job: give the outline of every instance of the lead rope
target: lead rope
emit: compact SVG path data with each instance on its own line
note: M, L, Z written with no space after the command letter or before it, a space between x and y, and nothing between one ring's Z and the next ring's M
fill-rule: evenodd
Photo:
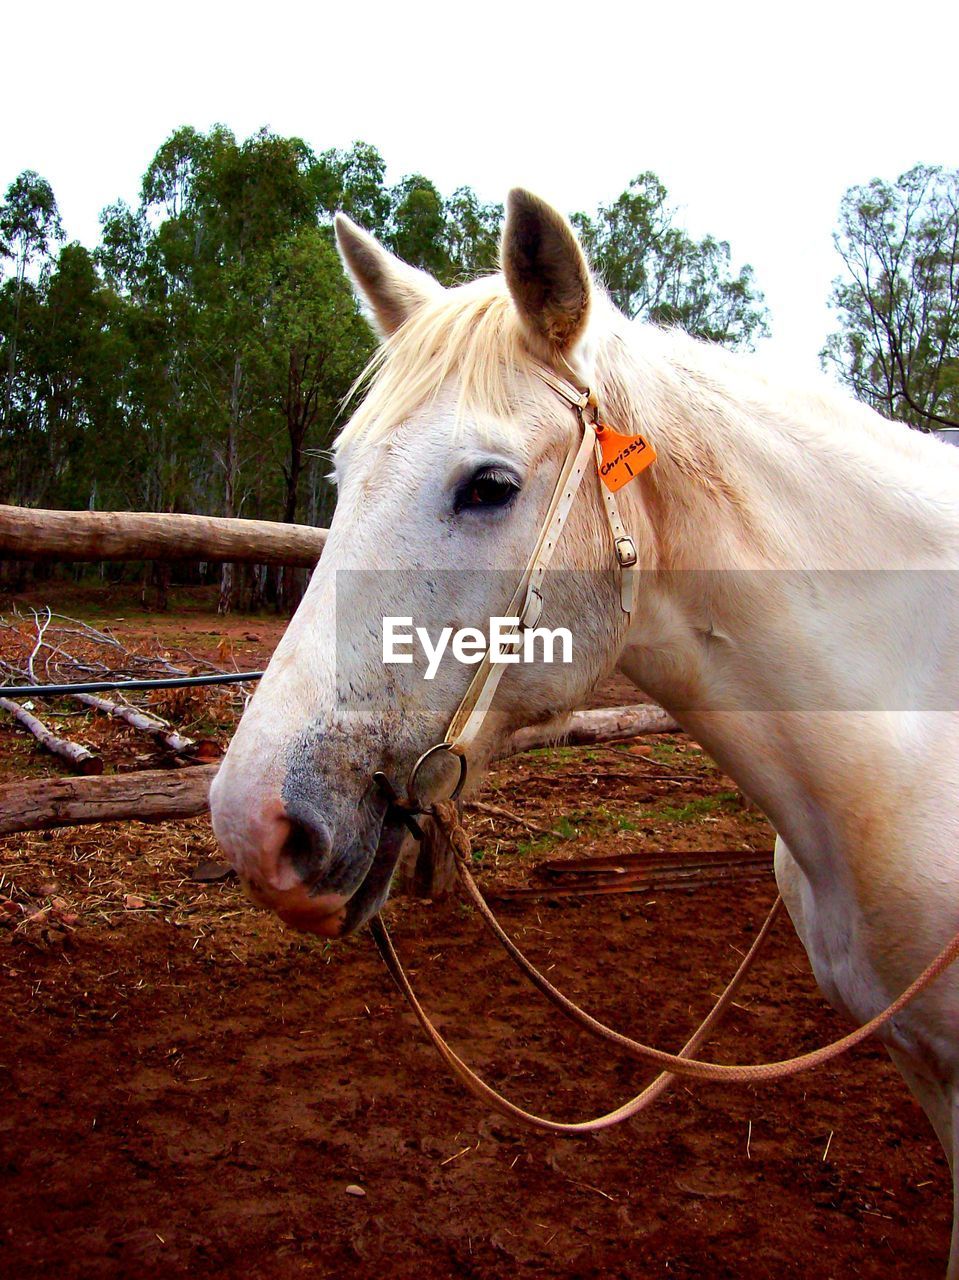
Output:
M449 843L460 878L484 923L517 966L564 1015L591 1034L625 1051L630 1057L661 1069L662 1073L638 1095L611 1112L582 1122L560 1122L536 1115L512 1103L473 1072L449 1046L418 1001L382 920L377 916L371 923L371 932L384 963L436 1050L467 1089L505 1115L547 1132L570 1135L599 1131L633 1117L658 1098L676 1076L730 1083L772 1083L830 1061L866 1040L893 1018L959 957L958 933L916 979L885 1010L849 1034L814 1051L783 1060L757 1064L727 1064L702 1061L691 1057L726 1013L736 992L763 948L783 904L778 895L758 935L725 990L679 1054L673 1054L632 1039L598 1021L561 993L528 959L503 930L483 898L469 870L470 838L461 824L455 803L439 802L430 812Z

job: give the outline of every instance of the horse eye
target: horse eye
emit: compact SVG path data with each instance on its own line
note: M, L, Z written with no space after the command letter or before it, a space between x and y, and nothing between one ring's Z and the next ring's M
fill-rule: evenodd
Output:
M486 468L479 471L460 487L456 499L456 510L477 510L489 508L502 508L510 503L521 487L515 477L508 472L495 468Z

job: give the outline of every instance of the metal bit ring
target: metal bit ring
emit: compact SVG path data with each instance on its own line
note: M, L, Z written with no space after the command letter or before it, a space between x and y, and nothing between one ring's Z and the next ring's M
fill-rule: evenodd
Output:
M428 749L418 758L411 771L407 783L407 804L414 812L421 813L427 812L416 793L416 784L419 773L426 762L440 752L446 752L457 757L460 769L459 776L453 790L447 800L455 802L459 797L465 784L468 768L466 756L453 744L443 740Z

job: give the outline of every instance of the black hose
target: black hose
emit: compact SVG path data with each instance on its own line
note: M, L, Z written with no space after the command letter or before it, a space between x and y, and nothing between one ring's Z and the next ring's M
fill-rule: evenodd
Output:
M129 691L237 683L258 680L263 676L264 671L250 671L174 678L113 681L101 681L55 685L40 685L0 686L0 696L12 697L39 696L45 697L62 696L78 693L92 693L112 691Z

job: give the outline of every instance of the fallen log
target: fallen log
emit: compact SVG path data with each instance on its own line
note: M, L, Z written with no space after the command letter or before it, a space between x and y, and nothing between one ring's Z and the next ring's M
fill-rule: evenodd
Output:
M8 713L25 729L32 734L44 749L64 760L80 773L87 776L103 774L103 760L84 746L59 737L50 730L35 716L18 703L5 697L0 697L0 708Z
M86 780L61 778L0 786L0 836L21 831L98 822L128 820L155 821L196 816L207 809L209 789L219 764L214 763L175 771L151 770ZM662 709L650 704L633 707L577 711L560 725L533 726L516 732L508 741L501 758L534 748L563 741L583 745L679 729ZM419 877L425 885L425 872Z
M96 695L85 693L79 693L70 695L76 701L123 721L131 727L160 741L176 754L189 754L196 746L195 741L178 733L164 721L150 714Z
M0 787L0 836L22 831L135 819L139 821L154 822L199 815L208 809L210 787L219 764L211 764L176 770L152 770L99 777L75 778L61 777L32 782L11 784Z
M52 559L64 561L197 560L313 567L320 558L326 538L326 529L277 522L165 513L68 511L27 508L0 505L0 559L29 560Z
M655 704L634 705L576 711L564 719L523 728L515 732L507 742L500 758L544 746L575 745L580 746L613 741L619 741L642 735L681 732L681 726L662 708Z

